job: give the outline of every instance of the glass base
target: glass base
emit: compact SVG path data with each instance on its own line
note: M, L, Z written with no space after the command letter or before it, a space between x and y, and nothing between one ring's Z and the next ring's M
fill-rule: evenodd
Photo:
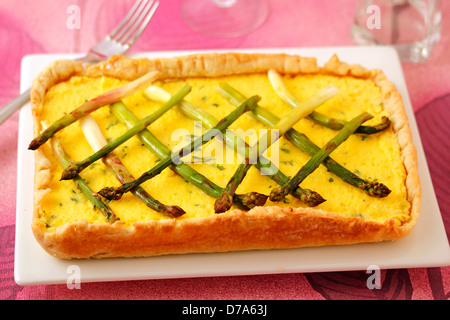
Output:
M441 31L442 17L439 0L358 0L351 32L352 37L357 44L364 45L389 45L396 48L401 60L405 62L422 62L429 58L434 46L439 42Z
M181 4L181 14L187 25L198 32L217 37L235 37L247 34L259 27L265 22L269 14L269 5L267 0L183 0Z
M421 41L417 41L409 43L383 43L377 40L369 33L367 29L361 27L354 24L351 29L351 35L356 44L361 45L389 45L395 48L402 62L423 62L429 59L431 53L434 47L439 41L439 34L435 35L433 38L425 39Z

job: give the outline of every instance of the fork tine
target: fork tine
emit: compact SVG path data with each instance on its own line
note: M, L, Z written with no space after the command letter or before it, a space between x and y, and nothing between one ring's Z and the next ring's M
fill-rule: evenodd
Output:
M156 1L152 0L150 1L146 1L145 5L142 9L134 18L132 22L128 23L127 27L125 29L116 39L116 41L120 41L122 44L126 44L128 41L132 36L136 30L142 23L142 21L146 18L148 14L151 10L155 2Z
M123 39L127 34L132 26L136 24L136 22L140 20L143 13L145 14L149 2L148 0L143 0L133 16L127 22L118 35L114 37L114 41L115 40L119 42L124 43ZM153 0L151 0L149 5L152 5Z
M142 3L143 1L141 0L139 0L134 3L133 7L129 10L128 14L124 17L120 24L116 26L116 27L109 35L109 37L114 38L119 31L129 20L135 13L138 8Z
M139 23L140 27L137 31L133 37L127 44L130 46L134 44L134 43L140 36L145 29L152 18L158 7L159 3L160 2L156 1L151 9L147 14L145 20L144 19L143 23ZM136 28L138 26L137 24Z
M87 61L98 60L102 60L115 54L124 54L134 43L142 33L154 14L160 2L156 0L137 0L126 16L115 29L102 40L91 48L87 56L82 58Z
M148 3L148 0L139 0L139 5L137 8L129 18L130 19L126 20L124 24L117 34L113 37L112 37L115 41L119 42L123 42L121 41L120 41L128 31L130 27L134 25L136 21L145 9Z

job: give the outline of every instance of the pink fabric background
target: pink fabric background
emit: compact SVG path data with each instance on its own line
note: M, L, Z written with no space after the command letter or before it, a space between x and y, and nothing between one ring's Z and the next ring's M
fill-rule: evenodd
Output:
M367 276L364 272L347 272L308 274L292 274L257 276L135 281L104 283L82 283L82 290L70 290L64 285L53 285L22 287L15 284L13 278L13 259L16 195L18 112L0 126L0 175L2 179L0 190L0 299L348 299L448 299L450 290L450 267L382 271L383 287L381 291L367 289L365 283ZM250 34L235 38L215 38L197 33L186 26L179 11L180 0L162 0L158 10L149 26L130 52L201 49L299 47L347 46L355 45L350 36L350 29L355 4L355 0L306 0L302 1L272 0L270 16L264 25ZM25 55L35 53L61 53L84 52L93 44L105 36L126 13L134 1L43 0L39 1L27 0L10 1L0 0L0 106L4 105L19 93L21 59ZM443 17L442 39L427 62L418 64L404 63L403 69L413 106L421 126L419 115L425 118L431 112L430 103L450 92L450 1L442 1ZM449 148L444 148L439 157L444 158L443 172L433 176L444 221L449 231L449 215L448 196L436 181L443 178L448 179ZM67 7L75 4L81 8L81 29L72 31L66 27ZM450 104L441 98L439 111L448 119ZM444 124L444 131L449 129L447 120ZM444 143L448 144L448 135L444 135ZM423 126L420 131L426 132L429 127Z

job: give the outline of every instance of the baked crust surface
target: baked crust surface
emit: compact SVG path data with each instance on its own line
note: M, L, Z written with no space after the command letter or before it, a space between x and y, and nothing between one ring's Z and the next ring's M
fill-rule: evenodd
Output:
M409 220L398 226L392 218L383 224L354 217L345 217L313 208L257 207L249 211L232 210L228 213L199 218L156 220L135 223L132 227L125 227L121 221L110 224L81 221L58 227L55 232L47 232L42 228L38 218L40 200L48 192L47 185L50 178L50 162L40 150L35 151L34 211L32 227L35 237L44 249L53 256L66 259L73 258L131 257L198 252L218 252L255 249L266 249L348 244L396 240L409 234L419 217L421 202L421 191L417 165L416 151L401 97L395 87L380 70L368 70L361 66L344 63L335 55L322 67L317 66L316 59L280 54L256 54L226 53L222 54L203 54L164 59L132 59L117 55L107 61L83 67L81 63L67 60L55 62L42 71L33 83L31 94L34 132L35 137L41 132L40 113L46 91L57 83L73 76L101 77L106 76L129 80L133 80L153 70L160 70L160 79L179 79L193 77L213 77L238 74L261 73L274 69L283 74L330 74L338 76L349 76L371 80L381 89L384 109L388 112L401 149L401 155L407 173L406 182L408 201L411 206Z

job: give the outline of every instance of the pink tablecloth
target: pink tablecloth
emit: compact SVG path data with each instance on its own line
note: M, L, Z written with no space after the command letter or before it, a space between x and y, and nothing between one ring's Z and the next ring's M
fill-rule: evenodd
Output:
M368 290L366 284L367 276L364 271L305 274L292 274L186 279L154 280L82 284L82 290L69 290L66 285L19 286L14 282L13 273L16 195L18 112L0 127L0 175L3 181L0 186L0 299L450 299L450 267L414 269L382 270L382 290ZM27 0L10 1L0 0L0 106L5 104L19 93L20 65L23 55L35 53L60 53L83 52L100 39L124 16L133 1L43 0L39 1ZM349 34L355 1L343 0L306 1L272 0L270 17L262 27L250 34L235 38L215 38L196 33L186 26L179 12L179 0L163 0L152 22L131 51L185 50L194 49L349 46L354 44ZM428 62L418 64L404 63L403 69L423 140L426 144L425 149L447 233L450 229L450 207L447 193L443 186L448 186L449 172L449 137L450 50L450 1L443 1L443 36ZM77 5L80 9L81 24L79 29L69 30L66 25L69 14L67 10L70 5ZM441 123L440 130L436 130L436 123Z

